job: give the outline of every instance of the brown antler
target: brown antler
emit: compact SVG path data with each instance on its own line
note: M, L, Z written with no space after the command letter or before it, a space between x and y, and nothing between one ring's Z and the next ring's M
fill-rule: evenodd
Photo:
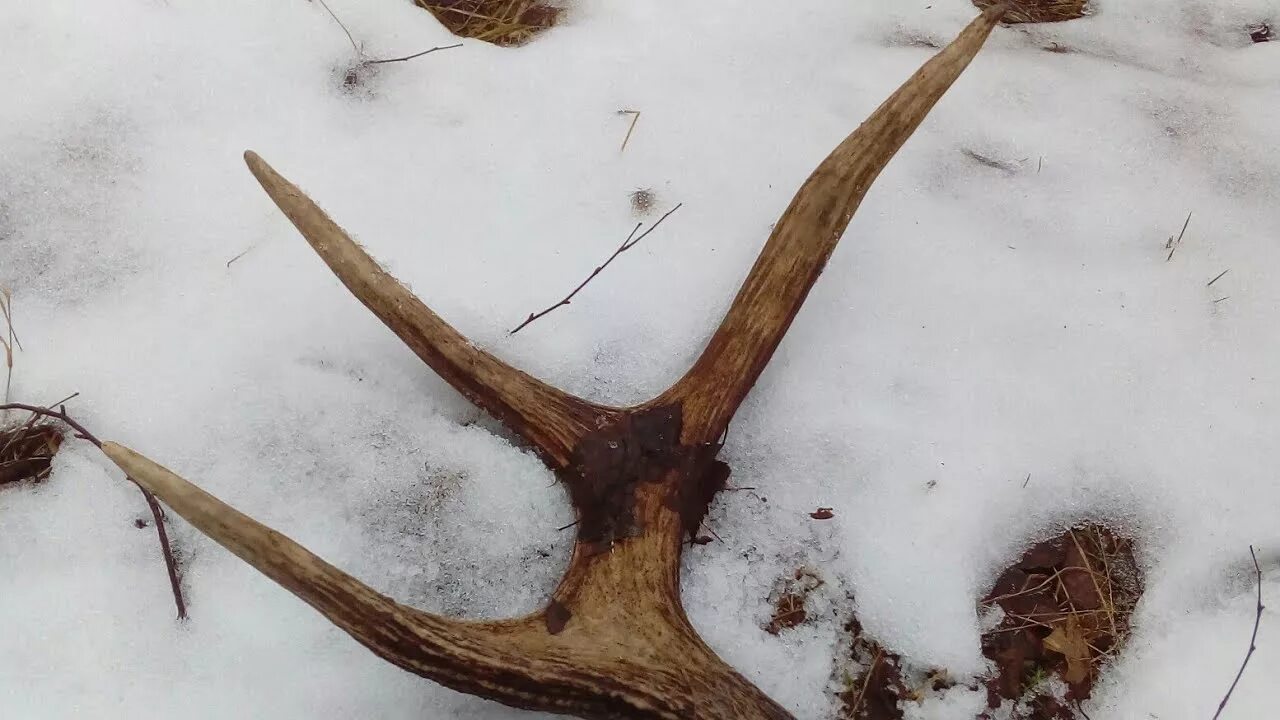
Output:
M197 528L299 597L380 656L401 667L455 689L519 707L597 718L756 720L788 718L788 713L716 656L688 623L679 597L679 565L684 536L696 530L728 470L715 459L720 434L773 353L872 181L982 46L1004 9L987 10L927 64L821 163L792 201L703 354L682 379L655 400L626 410L598 407L541 383L477 349L380 268L310 200L251 152L245 159L266 190L348 288L454 387L514 428L537 447L566 484L579 520L571 564L545 610L509 621L472 622L447 619L400 605L133 451L109 442L103 448L112 460Z
M572 448L600 414L608 415L612 411L583 401L535 379L479 349L422 303L416 296L386 272L335 223L314 202L252 151L246 151L244 160L263 188L345 286L437 373L472 402L496 417L543 452L555 469L567 465Z

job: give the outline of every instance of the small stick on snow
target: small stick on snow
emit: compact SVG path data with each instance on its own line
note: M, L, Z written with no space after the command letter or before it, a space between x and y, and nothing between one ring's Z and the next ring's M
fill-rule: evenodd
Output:
M595 268L588 277L560 301L539 312L530 314L520 325L509 331L509 335L514 335L526 326L560 307L569 305L573 297L598 275L615 259L621 254L635 246L672 214L682 206L680 202L656 221L648 230L636 237L637 233L644 223L638 223L625 240L603 264Z
M620 148L620 153L624 151L631 136L635 126L642 111L634 110L619 110L618 114L629 114L633 117Z
M373 60L367 60L362 64L369 65L402 62L410 60L438 51L458 48L463 46L463 42L447 46L437 46L424 51L401 57L396 58Z
M168 574L179 621L188 617L176 561L164 524L164 514L153 494L137 483L133 478L126 476L142 493L152 513ZM59 404L58 410L21 403L6 403L0 406L0 410L23 410L39 416L55 419L65 424L75 431L77 437L89 441L101 450L102 442L82 425L69 416L64 405Z
M354 39L350 31L327 4L324 0L318 0L319 2L341 28L344 31L357 55L363 57L363 52L361 48Z
M233 263L240 259L246 255L252 250L254 246L250 246L250 247L236 255L228 261L227 260L226 267L229 269Z
M1170 237L1165 247L1170 250L1165 262L1169 262L1172 258L1176 249L1180 244L1186 231L1193 212L1189 212L1180 232L1176 237Z
M408 61L437 51L462 47L463 42L448 46L440 46L406 56L394 58L370 60L365 57L362 47L355 41L351 32L324 0L318 0L319 2L346 34L356 54L360 59L358 66L364 66Z
M1207 283L1206 287L1210 287L1216 282L1229 272L1229 268L1224 270Z
M1248 650L1233 682L1221 701L1212 719L1218 720L1229 700L1256 649L1256 641L1264 606L1262 600L1262 572L1253 546L1251 544L1249 548L1255 569L1257 586L1257 599L1255 621Z

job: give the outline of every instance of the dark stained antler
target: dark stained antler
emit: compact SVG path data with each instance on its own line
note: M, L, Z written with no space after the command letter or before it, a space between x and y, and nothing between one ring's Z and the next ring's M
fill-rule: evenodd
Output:
M485 623L448 619L400 605L158 465L120 445L104 443L108 457L190 523L308 603L383 659L452 688L518 707L596 718L755 720L790 718L787 712L720 659L698 636L683 611L679 591L679 566L684 537L698 527L715 493L724 486L728 468L715 460L720 434L775 350L873 180L974 57L1004 12L1000 7L986 11L930 61L818 166L787 209L705 351L685 376L655 400L629 409L604 408L568 395L514 369L472 345L385 272L309 199L251 152L245 158L262 185L346 286L447 381L536 446L568 487L578 518L576 543L567 572L544 610L523 618Z

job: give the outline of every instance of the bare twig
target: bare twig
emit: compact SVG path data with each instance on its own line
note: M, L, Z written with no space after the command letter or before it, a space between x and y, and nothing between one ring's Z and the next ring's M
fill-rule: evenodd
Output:
M164 514L153 494L144 488L131 478L128 478L142 493L152 513L168 574L179 620L188 618L177 565L164 523ZM58 404L58 411L51 408L19 403L0 404L0 410L23 410L38 416L46 417L62 422L75 431L77 437L90 442L101 449L103 443L82 425L69 416L64 405Z
M628 114L632 116L632 119L627 132L620 148L620 153L624 151L631 136L635 126L640 116L641 111L635 110L626 110L618 110L618 113L624 115Z
M1255 567L1257 587L1257 599L1255 620L1248 650L1240 667L1230 687L1222 699L1212 719L1217 720L1222 713L1256 649L1256 641L1264 606L1262 600L1262 584L1263 580L1261 568L1258 561L1254 547L1250 545L1249 550Z
M1193 212L1189 212L1180 232L1176 237L1170 237L1165 246L1170 251L1166 259L1166 263L1171 260L1177 248L1180 244L1186 231Z
M437 51L452 49L462 47L464 43L458 43L451 45L434 47L424 51L401 57L385 59L371 60L367 60L362 63L365 65L370 65L391 63L408 61Z
M324 0L318 0L319 2L346 34L359 60L356 66L361 67L373 65L408 61L437 51L462 47L463 43L446 46L440 46L406 56L386 59L368 59L365 55L361 45L355 41L353 35L347 27L327 4Z
M318 0L319 2L341 28L344 31L357 55L363 57L363 52L361 48L354 39L350 31L327 4L324 0Z
M1206 287L1210 287L1216 282L1229 272L1229 268L1224 270L1207 283Z
M250 245L250 247L241 252L232 258L226 263L226 267L229 269L233 263L240 259L249 253L255 247Z
M661 217L648 229L637 237L636 234L644 223L638 223L625 240L604 263L594 269L588 277L560 301L537 313L532 313L520 324L508 333L513 335L534 321L563 306L569 305L573 297L598 275L615 259L621 254L635 246L672 214L683 205L679 203Z

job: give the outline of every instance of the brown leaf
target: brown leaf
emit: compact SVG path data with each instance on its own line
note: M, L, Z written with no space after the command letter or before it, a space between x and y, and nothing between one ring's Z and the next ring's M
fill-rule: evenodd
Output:
M831 507L820 507L815 511L810 513L810 517L817 520L825 520L833 518L834 514Z
M1043 641L1044 647L1065 657L1067 664L1067 672L1064 679L1070 684L1078 684L1088 677L1092 660L1089 646L1083 630L1075 616L1068 616L1064 621L1055 625L1054 629Z

